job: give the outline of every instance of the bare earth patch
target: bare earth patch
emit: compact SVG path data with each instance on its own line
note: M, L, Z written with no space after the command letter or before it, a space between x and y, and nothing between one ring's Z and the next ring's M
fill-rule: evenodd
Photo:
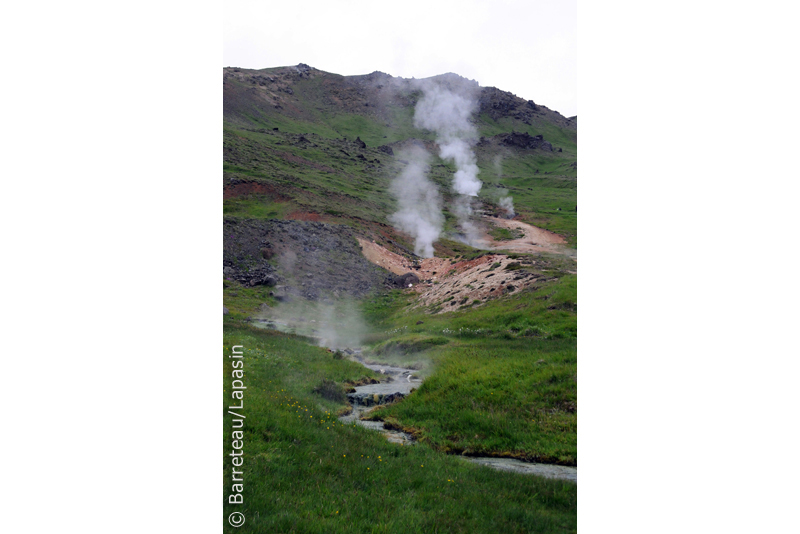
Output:
M367 260L397 275L413 272L421 281L409 290L420 294L416 307L442 307L435 312L442 313L456 310L464 306L478 306L491 299L517 292L546 279L541 275L522 270L506 270L509 265L523 263L527 265L535 265L536 261L530 259L522 260L514 260L503 254L491 254L474 259L455 262L447 258L425 258L415 266L413 262L371 241L358 238L363 253Z
M397 275L402 275L413 270L412 262L404 257L390 251L372 241L358 237L357 239L361 247L363 254L368 261Z
M415 271L422 281L411 289L420 295L417 307L442 307L435 312L442 313L457 310L464 306L478 306L489 300L522 290L544 280L543 276L522 270L506 270L510 264L518 264L521 260L514 260L502 254L493 254L467 261L462 261L451 264L448 259L432 258L423 260L419 271ZM529 266L536 263L532 260L524 260Z
M504 250L519 253L528 253L545 252L563 254L567 253L565 239L557 234L542 229L517 220L485 216L484 221L494 226L523 232L523 237L514 240L500 241L495 240L486 232L481 238L478 243L489 250Z

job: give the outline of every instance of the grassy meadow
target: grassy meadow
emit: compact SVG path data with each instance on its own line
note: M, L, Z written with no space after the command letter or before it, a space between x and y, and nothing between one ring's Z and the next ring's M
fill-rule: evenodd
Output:
M303 338L253 328L230 321L225 328L223 348L224 376L223 406L230 405L231 364L230 347L243 344L246 378L243 475L244 483L244 505L225 505L224 516L236 511L244 513L246 523L236 530L225 523L225 532L292 533L393 533L397 532L488 533L575 532L577 488L573 483L495 471L437 451L426 443L404 447L388 443L379 433L355 425L339 423L334 414L344 406L327 400L312 391L325 377L339 382L356 381L373 374L364 367L344 359L335 359L329 351L309 345ZM231 415L224 416L223 494L231 492Z

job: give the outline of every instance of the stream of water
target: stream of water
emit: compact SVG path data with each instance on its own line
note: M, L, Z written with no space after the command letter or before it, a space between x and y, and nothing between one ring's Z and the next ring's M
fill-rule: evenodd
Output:
M404 368L381 364L372 364L361 361L361 349L347 349L346 353L355 361L374 371L386 375L386 380L377 384L372 384L356 387L354 393L348 394L348 399L353 407L352 413L338 419L349 424L354 422L362 426L382 433L388 441L405 446L412 446L416 443L412 435L399 431L386 429L381 421L368 421L360 419L364 414L374 409L378 405L396 400L398 395L405 396L422 384L422 380L414 369ZM573 467L535 463L508 458L461 456L464 460L499 470L528 474L577 482L577 468ZM295 333L295 329L287 323L271 319L258 319L253 322L257 326ZM305 335L317 335L312 327Z
M416 374L416 370L378 364L368 364L355 357L354 360L368 368L387 376L388 381L356 387L354 393L348 394L348 398L353 406L353 412L339 418L341 422L355 423L384 434L388 441L406 446L413 446L415 442L412 436L404 432L386 429L381 421L367 421L360 419L363 415L385 401L386 397L399 394L405 396L421 385L422 381ZM524 474L529 474L577 482L577 467L572 467L528 462L507 458L460 456L464 460L496 469Z

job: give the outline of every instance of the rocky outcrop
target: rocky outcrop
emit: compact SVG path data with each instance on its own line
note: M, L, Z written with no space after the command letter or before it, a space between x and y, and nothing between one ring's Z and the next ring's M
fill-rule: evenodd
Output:
M283 300L298 298L313 300L345 296L364 297L380 287L395 286L395 277L366 260L351 229L346 226L307 221L283 220L244 220L225 217L223 241L223 273L225 278L237 281L244 285L275 287L274 296Z
M513 132L509 134L500 134L496 136L503 144L507 146L525 149L535 149L540 148L547 151L553 151L552 143L544 140L542 135L538 135L532 136L526 132L521 133Z
M393 148L387 145L382 145L376 148L378 150L388 155L394 156Z
M479 111L488 115L495 120L505 117L509 117L518 120L528 125L544 122L553 124L561 128L576 129L576 122L566 118L559 113L550 109L545 106L536 104L533 100L525 100L509 92L500 90L494 87L486 87L481 89L479 101Z
M419 277L413 273L409 272L396 278L395 283L397 287L403 288L407 288L411 286L419 283Z

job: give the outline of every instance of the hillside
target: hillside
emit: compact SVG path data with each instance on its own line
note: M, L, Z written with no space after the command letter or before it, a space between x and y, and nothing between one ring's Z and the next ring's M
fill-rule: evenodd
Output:
M395 204L387 193L391 179L399 173L403 165L394 155L401 149L418 142L435 154L437 146L433 132L413 127L414 108L422 93L412 84L416 82L379 73L346 77L303 66L253 70L224 68L224 162L223 183L226 215L250 218L284 218L348 224L382 241L391 239L411 248L406 240L385 225ZM494 88L479 88L478 109L474 119L477 135L475 151L483 187L478 197L485 211L496 212L500 195L511 194L519 220L559 233L574 245L576 240L577 131L575 122L542 106ZM432 165L430 176L444 194L446 230L452 231L451 192L448 186L456 167L437 158ZM450 74L429 79L446 87L474 85L466 79Z
M361 76L342 76L303 65L256 70L223 68L224 97L223 226L224 377L226 389L231 385L233 345L244 345L247 418L243 433L248 456L243 468L248 490L244 507L226 505L224 513L243 512L248 520L239 532L572 532L576 530L577 396L577 117L567 118L545 106L450 73L426 79L404 79L377 72ZM464 461L468 458L547 465L571 472L573 478L558 480L491 469ZM402 395L390 393L394 379L381 368L404 369L409 384ZM231 414L225 416L225 455L231 454ZM231 466L226 456L224 472L226 496L231 490ZM365 427L392 430L406 446ZM354 398L369 399L370 410L355 406ZM378 383L385 396L362 389Z

